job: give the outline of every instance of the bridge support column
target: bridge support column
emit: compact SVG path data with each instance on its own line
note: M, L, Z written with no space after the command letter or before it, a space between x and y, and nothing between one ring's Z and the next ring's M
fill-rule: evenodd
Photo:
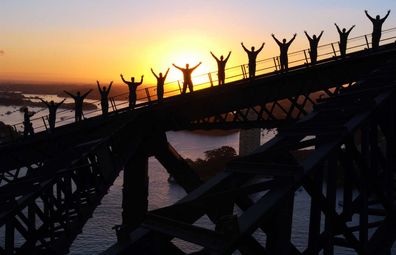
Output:
M117 232L118 240L124 240L132 230L139 226L144 219L146 215L148 207L148 156L141 152L137 152L131 159L129 159L124 168L124 178L123 193L122 206L123 210L122 215L122 225Z
M247 155L254 151L254 150L260 146L261 130L262 129L250 129L248 130L240 130L239 145L239 155L242 156Z

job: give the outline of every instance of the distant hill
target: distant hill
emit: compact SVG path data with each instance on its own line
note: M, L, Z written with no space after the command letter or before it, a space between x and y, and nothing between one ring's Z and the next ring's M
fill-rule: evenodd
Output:
M87 98L92 99L98 100L100 98L96 83L88 84L72 84L64 83L46 84L24 83L21 82L17 83L4 82L0 82L0 91L19 91L23 93L32 94L39 94L46 95L50 94L62 96L63 97L68 96L62 91L66 90L72 93L79 91L82 93L84 93L90 89L93 89L92 93L89 94ZM113 96L128 93L128 86L122 83L113 83L113 85L110 93L110 97ZM147 85L144 84L141 86L138 88L142 88L153 85ZM100 85L103 86L108 86L107 82ZM138 95L139 97L144 95Z

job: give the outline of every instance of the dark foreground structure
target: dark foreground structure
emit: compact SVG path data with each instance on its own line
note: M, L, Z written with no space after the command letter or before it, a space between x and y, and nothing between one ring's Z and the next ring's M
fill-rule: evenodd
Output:
M358 254L390 254L390 249L396 238L396 220L394 182L396 148L395 133L395 116L396 47L392 42L375 50L364 50L349 54L344 58L330 58L318 61L314 66L303 65L290 68L288 73L259 75L253 80L245 79L179 96L165 98L161 104L142 104L133 111L123 109L108 113L106 117L100 116L56 128L54 133L43 132L0 146L0 226L4 231L4 246L0 246L0 254L61 254L65 253L120 172L124 169L123 209L122 224L118 230L118 243L108 249L104 254L186 254L170 240L178 238L202 247L198 254L230 254L237 249L243 254L332 254L337 246L349 247ZM171 130L249 128L279 127L279 135L250 154L234 160L227 165L225 171L203 184L179 154L167 141L165 132ZM148 159L154 155L189 195L173 205L148 212ZM311 197L311 208L308 226L307 246L297 249L291 240L294 194L302 186ZM336 195L338 174L342 174L342 210L337 210ZM213 228L207 229L193 224L206 214L213 223ZM265 243L258 241L253 234L259 232L266 235ZM303 157L295 157L298 152L308 148L312 149ZM359 218L358 222L350 220L355 216ZM377 216L375 221L370 220L372 215Z

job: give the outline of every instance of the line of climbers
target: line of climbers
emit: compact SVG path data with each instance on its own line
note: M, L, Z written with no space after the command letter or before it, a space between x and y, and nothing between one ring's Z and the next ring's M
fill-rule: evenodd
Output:
M297 36L296 32L289 41L283 38L282 42L277 39L273 33L271 35L280 48L280 72L288 72L288 50L291 44ZM389 15L390 9L382 19L378 15L373 19L368 13L366 9L364 14L369 18L373 25L372 40L372 49L378 49L381 36L382 25ZM192 72L202 64L200 61L196 66L190 68L188 63L184 68L171 64L183 73L183 87L181 93L185 94L188 88L190 92L193 92ZM241 45L248 56L249 79L255 78L256 66L256 58L265 45L264 41L257 51L253 45L249 51L244 45L242 41ZM122 80L129 87L129 108L133 109L135 107L137 98L136 93L137 87L143 83L143 76L142 74L140 82L135 82L135 78L131 76L131 81L126 81L121 73L120 76ZM83 101L88 94L92 91L92 89L81 96L79 90L75 96L69 92L63 91L75 100L75 121L78 122L82 120L83 112ZM304 32L309 42L310 48L309 53L312 66L317 63L317 48L324 31L317 35L309 36L305 30ZM339 48L341 57L345 57L346 53L348 37L355 25L353 25L347 32L346 28L340 29L338 25L334 23L339 34ZM219 60L211 51L210 53L217 62L218 70L218 85L225 85L225 66L231 54L231 50L225 59L222 54ZM108 110L108 97L113 81L111 81L108 87L104 86L101 88L99 81L97 81L97 86L100 94L102 114L107 116ZM55 127L56 113L57 109L65 100L59 103L49 102L40 99L47 107L49 111L48 120L50 133ZM170 68L168 68L164 76L161 71L158 76L151 67L151 71L157 80L157 97L158 103L162 102L164 91L164 84ZM27 108L24 108L24 136L35 134L30 119L34 113L29 112Z

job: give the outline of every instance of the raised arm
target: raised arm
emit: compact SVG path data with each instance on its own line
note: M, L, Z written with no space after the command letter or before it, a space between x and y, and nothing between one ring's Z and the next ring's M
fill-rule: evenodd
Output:
M41 98L38 98L48 107L49 107L49 103Z
M91 88L89 91L88 91L84 94L81 96L84 98L93 91L92 90Z
M215 59L218 63L219 59L210 51L210 55L211 54L214 59L215 57Z
M178 66L177 66L173 63L172 65L176 68L182 71L184 70L184 69Z
M225 60L223 61L227 62L231 54L231 51L230 51L227 56Z
M155 72L154 72L152 68L151 69L152 74L156 77L157 80L158 78L158 77Z
M50 106L48 102L41 98L40 97L41 102L43 102L48 108Z
M97 82L97 86L100 93L102 90L101 90L99 81L95 81Z
M65 90L64 89L64 93L65 93L74 99L76 97L74 95Z
M388 10L388 11L385 17L381 19L381 22L384 22L387 18L389 15L391 10Z
M106 92L109 92L112 86L113 82L114 81L111 81Z
M164 79L165 80L167 76L170 69L171 68L168 68L164 76L163 75Z
M354 24L347 32L347 34L349 34L355 26Z
M261 46L256 52L259 53L263 48L265 44L264 41Z
M339 34L342 34L342 32L336 23L333 24L336 26L336 27Z
M271 35L276 42L279 46L283 44L276 38L274 34L271 34Z
M244 46L243 42L241 42L241 46L242 46L245 52L249 53L250 51Z
M312 39L305 30L304 32L309 41L313 40Z
M56 108L57 108L62 104L63 104L66 99L63 99L62 101L56 104Z
M201 62L200 61L197 65L190 69L194 70L200 65L203 63Z
M368 18L372 21L374 21L376 20L369 15L367 10L365 10L365 13Z
M123 82L127 84L129 84L129 82L125 80L122 74L120 74L120 76Z
M324 32L323 29L317 38L318 42L320 40Z
M138 84L137 82L137 86L141 85L143 83L143 79L144 75L141 76L141 80Z
M297 34L295 33L293 37L287 44L290 45L295 39Z

